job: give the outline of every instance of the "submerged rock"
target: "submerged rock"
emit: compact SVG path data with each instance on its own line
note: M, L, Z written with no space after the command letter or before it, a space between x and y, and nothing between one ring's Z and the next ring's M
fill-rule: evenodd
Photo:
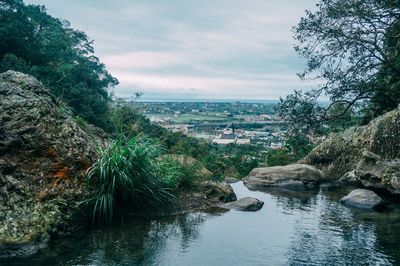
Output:
M385 205L382 199L374 192L370 190L362 189L357 189L352 191L347 195L340 200L341 203L347 206L355 208L380 210L384 209Z
M247 177L242 180L245 186L251 189L269 188L270 187L281 188L295 190L301 190L310 189L316 187L325 176L323 172L312 166L303 164L292 164L292 165L257 168L253 169Z
M239 211L256 211L260 210L263 206L264 202L252 197L246 197L232 202L226 203L220 205L222 208L231 209Z
M70 115L68 111L58 105L56 100L40 82L31 76L12 71L0 74L0 246L0 258L31 255L44 246L50 236L58 235L74 229L75 224L71 224L78 209L77 205L85 193L82 187L82 179L86 170L96 158L96 152L94 140L79 127Z

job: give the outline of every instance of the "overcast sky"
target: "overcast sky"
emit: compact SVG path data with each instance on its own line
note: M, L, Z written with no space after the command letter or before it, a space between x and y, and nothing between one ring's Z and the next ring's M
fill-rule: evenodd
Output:
M90 0L28 0L24 2L45 5L52 16L68 20L74 28L82 30L94 40L95 54L106 64L107 68L121 83L115 90L115 95L127 97L138 91L144 92L143 99L276 99L289 93L295 89L306 89L313 85L302 81L295 75L304 68L304 62L299 59L293 48L294 44L291 29L304 14L304 9L314 9L316 0L251 0L247 1L221 0L176 1Z

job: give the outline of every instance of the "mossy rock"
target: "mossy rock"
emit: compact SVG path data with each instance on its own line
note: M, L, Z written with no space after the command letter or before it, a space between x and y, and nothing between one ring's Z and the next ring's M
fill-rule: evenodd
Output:
M57 101L43 85L32 76L13 71L8 71L0 75L0 215L0 257L10 257L31 255L47 243L49 236L68 231L72 223L72 219L79 210L76 205L84 198L85 192L82 180L86 170L97 157L95 138L91 137L77 125L69 112L63 112Z

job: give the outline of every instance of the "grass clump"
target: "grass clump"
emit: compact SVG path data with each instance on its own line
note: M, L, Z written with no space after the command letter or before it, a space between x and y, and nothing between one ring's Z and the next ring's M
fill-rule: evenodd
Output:
M130 208L157 207L166 204L172 200L177 178L179 174L178 170L174 165L161 161L158 159L162 152L162 148L151 139L141 136L127 138L123 136L119 136L118 138L105 147L99 149L100 157L87 172L87 183L92 192L92 196L86 202L91 206L93 219L99 218L110 223L114 212L127 206Z

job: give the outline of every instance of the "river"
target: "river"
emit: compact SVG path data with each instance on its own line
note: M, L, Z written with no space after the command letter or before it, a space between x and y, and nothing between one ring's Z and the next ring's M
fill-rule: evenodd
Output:
M68 238L51 242L49 246L34 256L26 259L15 259L6 261L6 265L204 265L208 266L219 265L393 265L400 264L400 207L395 205L390 211L382 213L354 210L341 205L338 200L348 192L331 186L322 186L319 191L312 192L292 193L279 191L257 192L250 191L240 182L232 185L238 197L253 196L265 202L263 208L259 212L220 211L198 212L167 217L153 217L128 219L109 228L98 228L79 232Z

